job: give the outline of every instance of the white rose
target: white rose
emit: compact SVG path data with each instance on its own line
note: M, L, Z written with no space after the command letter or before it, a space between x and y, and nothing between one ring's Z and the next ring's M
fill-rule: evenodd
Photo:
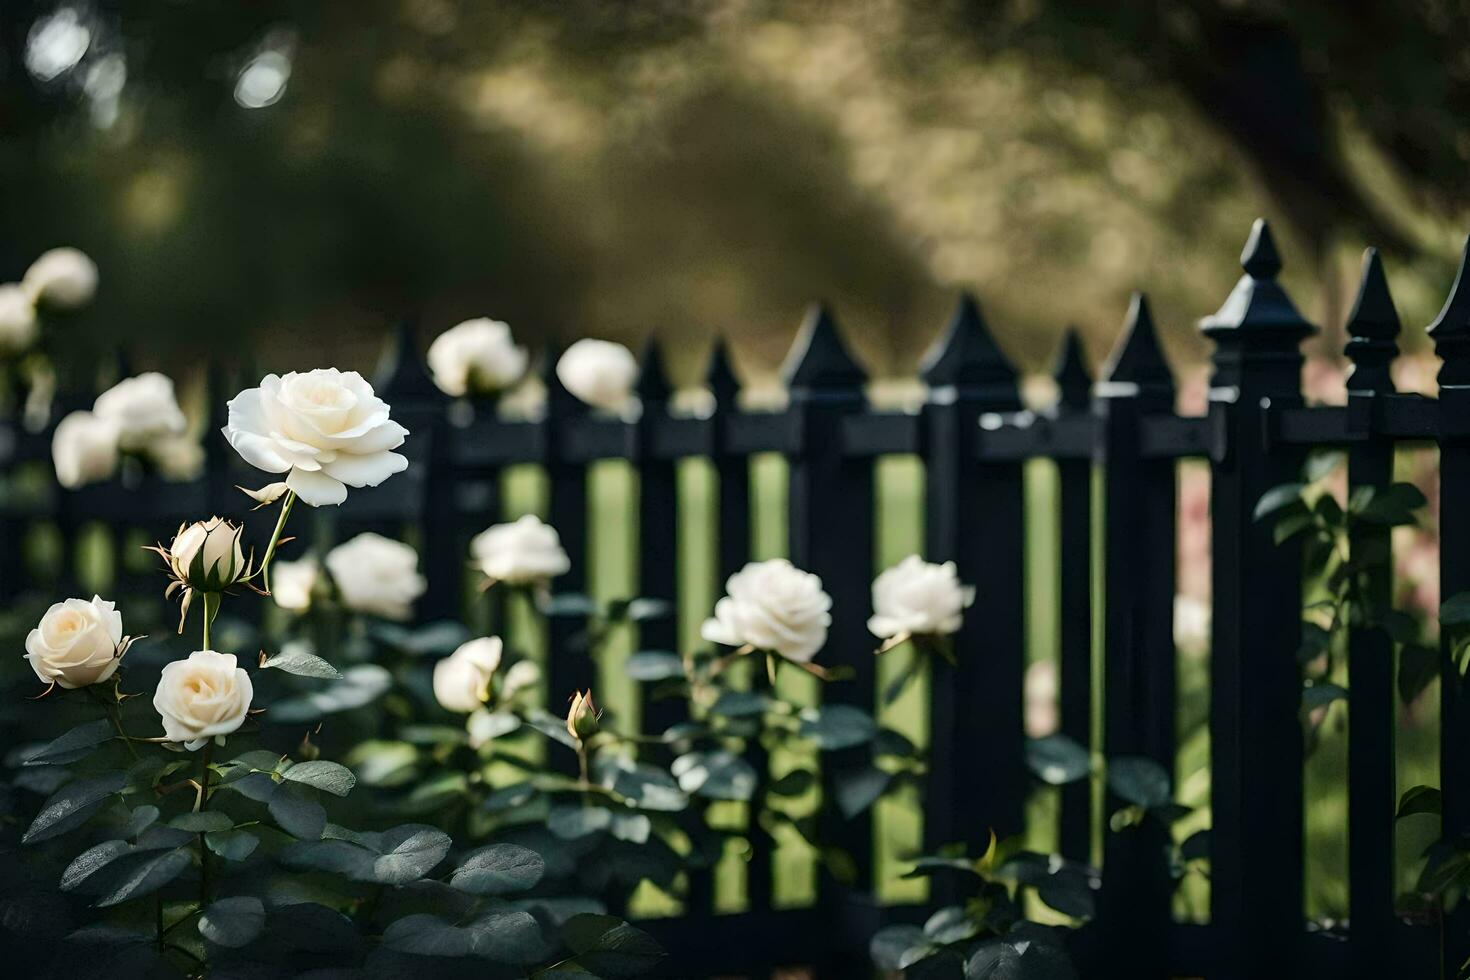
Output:
M246 567L240 539L244 525L234 525L219 516L180 527L168 551L168 560L176 577L194 589L206 592L218 592L231 585L245 573Z
M397 620L405 620L411 617L412 604L427 588L426 580L417 571L418 555L409 545L366 531L327 553L325 562L344 604L355 611Z
M87 484L110 479L117 470L119 454L119 432L117 424L113 420L100 417L91 412L79 411L71 413L61 420L53 433L52 456L58 483L69 489L76 489Z
M534 661L526 660L520 660L510 666L505 673L502 682L502 689L505 697L509 698L522 691L533 687L539 683L541 676L540 668Z
M168 481L185 482L195 479L203 472L205 461L204 448L195 438L187 434L159 438L147 447L146 453L160 474Z
M27 270L23 278L23 286L37 302L63 309L73 309L84 305L93 298L98 284L98 270L94 261L82 251L69 247L50 249L37 258Z
M437 702L448 711L467 714L478 710L488 698L491 679L501 660L503 649L502 640L497 637L486 637L468 641L435 665L433 676L433 689Z
M628 403L639 373L635 357L627 348L619 344L595 339L582 339L572 344L562 355L556 367L557 376L568 391L587 405L613 412L620 411Z
M122 619L113 602L95 596L91 601L75 598L52 605L43 616L38 626L29 633L25 641L26 657L40 681L69 689L79 688L107 680L114 674L130 641L122 635Z
M295 561L273 561L270 568L271 582L271 594L277 606L295 613L303 613L310 608L313 591L320 577L320 566L314 558L308 557Z
M831 598L824 592L819 576L798 569L785 559L774 559L747 565L729 578L726 588L727 596L717 602L713 618L705 621L700 632L705 640L730 646L750 646L759 650L770 651L797 662L809 662L825 643L831 620Z
M252 683L246 670L239 668L235 655L203 650L192 652L188 658L171 662L164 666L153 700L154 707L161 715L166 738L192 751L201 747L212 737L221 737L236 731L246 718L253 696Z
M228 404L228 423L223 432L230 443L248 463L270 473L288 473L285 483L309 506L338 505L346 499L347 487L376 486L407 467L407 458L391 451L401 446L408 431L389 417L389 408L358 373L319 368L305 374L267 375L258 387L241 392Z
M963 586L958 579L954 562L939 564L926 562L917 555L911 555L884 571L872 583L873 615L868 622L869 629L875 636L886 639L902 634L931 635L951 634L960 628L964 609L974 601L974 588Z
M426 359L436 384L448 395L460 397L470 393L493 393L511 386L525 373L528 361L528 351L514 343L509 327L506 323L486 318L464 321L439 335L428 348Z
M93 407L94 414L111 420L118 425L120 449L129 450L145 450L156 441L182 434L187 427L187 420L177 402L173 380L158 372L148 372L122 381L97 397Z
M23 287L15 284L0 285L0 349L9 354L25 350L35 341L38 331L37 317L31 296Z
M492 526L472 539L470 548L476 564L485 575L493 580L519 585L541 582L566 573L570 568L570 560L561 545L556 530L533 515L525 515L514 522Z

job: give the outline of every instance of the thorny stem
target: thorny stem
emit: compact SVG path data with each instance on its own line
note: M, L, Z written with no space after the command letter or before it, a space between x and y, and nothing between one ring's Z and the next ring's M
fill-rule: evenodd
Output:
M195 812L204 812L208 806L210 765L213 743L212 739L205 743L201 756L200 791L196 801ZM202 910L208 904L209 880L208 850L205 839L205 833L201 831L198 835L198 844L201 873L200 884L199 906Z
M140 758L132 743L134 740L127 735L122 726L116 685L113 689L113 698L110 700L100 694L92 687L87 688L89 695L103 706L105 713L135 761Z

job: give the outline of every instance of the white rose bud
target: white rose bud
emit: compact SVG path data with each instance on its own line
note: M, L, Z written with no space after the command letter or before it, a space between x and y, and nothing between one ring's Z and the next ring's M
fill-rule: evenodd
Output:
M116 422L85 411L77 411L69 414L58 424L53 434L52 449L53 462L58 482L67 489L75 489L88 484L108 480L116 473L119 459L119 431Z
M476 565L489 579L513 585L540 583L566 573L570 568L570 560L561 545L557 531L533 515L526 515L511 523L495 525L478 534L471 542L470 549Z
M26 658L42 683L54 683L65 689L74 689L106 681L114 674L130 642L122 633L122 619L113 602L95 596L91 601L75 598L52 605L43 616L38 626L29 633L25 642Z
M396 620L410 619L413 602L426 590L427 582L417 571L418 555L409 545L367 531L330 550L324 560L344 604L355 611Z
M712 642L732 646L747 646L778 654L795 662L808 663L824 645L831 622L831 598L824 592L819 576L798 569L785 559L774 559L747 565L728 579L727 595L716 604L714 617L705 621L701 629L701 637Z
M74 309L88 303L94 296L98 282L98 270L94 261L82 251L71 247L62 247L49 250L37 258L27 270L23 278L23 285L37 302L60 309Z
M247 671L239 667L235 656L207 650L193 652L187 659L173 661L164 666L153 700L154 707L161 715L166 738L192 751L201 747L212 737L222 737L238 730L246 718L253 696L252 684Z
M600 732L600 713L594 702L590 689L585 692L578 692L573 695L566 722L566 727L569 734L579 742L584 742Z
M92 412L98 416L112 420L118 427L120 448L131 451L145 451L158 441L181 435L187 429L187 420L177 402L173 380L158 372L148 372L122 381L96 398Z
M963 610L974 601L974 589L960 584L954 562L941 564L929 563L916 555L911 555L881 573L872 584L873 614L868 623L869 629L876 637L887 639L905 633L919 635L945 635L959 630L963 617Z
M247 571L241 544L242 525L235 525L223 518L213 517L180 528L168 550L168 561L176 577L198 592L220 592L237 581Z
M284 483L310 506L339 505L347 498L347 487L376 486L408 466L407 458L392 451L402 445L408 431L389 417L389 406L376 396L371 385L357 373L322 368L303 374L267 375L258 387L243 391L228 403L228 423L223 431L231 445L250 464L268 473L288 474Z
M435 665L433 676L433 689L437 702L448 711L467 714L478 710L489 697L491 679L501 660L503 649L502 640L497 637L486 637L468 641Z
M304 613L310 608L313 592L320 577L320 566L314 558L309 557L294 561L273 561L271 565L271 594L277 606L294 613Z
M617 343L593 339L582 339L572 344L562 355L556 367L557 376L569 392L588 405L611 412L620 412L628 403L639 374L637 362L630 350Z
M38 332L37 314L30 294L18 284L0 285L0 352L17 353L25 350L33 344Z
M467 394L491 394L510 387L524 375L529 360L526 349L515 344L509 327L506 323L486 318L462 322L439 335L428 348L426 359L437 386L451 397L461 397Z

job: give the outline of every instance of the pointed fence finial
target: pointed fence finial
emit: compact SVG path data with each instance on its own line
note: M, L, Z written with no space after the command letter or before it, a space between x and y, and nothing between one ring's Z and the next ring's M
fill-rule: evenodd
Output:
M1126 391L1141 396L1172 400L1175 388L1173 375L1159 343L1149 304L1144 293L1134 292L1126 318L1122 336L1102 369L1102 377L1106 384L1119 392Z
M810 392L836 392L849 391L860 394L867 378L844 344L833 317L823 304L814 304L808 311L796 340L782 368L782 377L794 398Z
M1062 344L1055 359L1052 375L1058 390L1058 406L1071 409L1085 409L1088 405L1092 382L1079 332L1074 326L1069 326L1064 333Z
M710 353L704 375L706 386L718 406L725 407L735 407L741 386L734 369L728 346L722 337L717 337Z
M1294 345L1317 329L1303 318L1275 278L1282 264L1265 219L1257 219L1240 259L1244 273L1218 311L1200 321L1201 331L1218 342L1240 343L1264 346Z
M931 346L921 362L920 378L933 389L948 387L974 395L984 393L989 401L1019 402L1016 394L1017 372L996 342L985 321L977 301L970 293L963 293L943 333Z
M1455 387L1470 386L1470 236L1467 236L1459 267L1449 294L1440 312L1428 329L1435 345L1436 354L1444 360L1437 378L1441 387Z
M1390 368L1398 353L1396 339L1400 331L1400 323L1377 250L1369 247L1364 254L1363 266L1358 293L1344 329L1349 339L1343 351L1353 365L1346 381L1348 391L1394 391Z
M637 394L645 407L649 405L668 402L674 389L668 378L661 351L661 346L656 337L650 336L645 343L640 360L640 370L636 387Z
M390 402L394 399L412 399L435 400L443 396L434 383L416 346L416 317L403 317L398 322L376 372L374 386L380 396Z

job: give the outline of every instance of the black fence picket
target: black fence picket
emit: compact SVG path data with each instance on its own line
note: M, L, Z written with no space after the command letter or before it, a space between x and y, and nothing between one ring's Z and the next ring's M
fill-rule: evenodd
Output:
M742 412L727 349L717 343L705 374L714 409L701 417L677 413L656 347L644 354L637 421L589 412L556 378L556 349L545 350L546 411L539 418L502 419L494 402L452 403L433 386L404 324L376 386L409 430L410 469L379 489L354 491L344 507L313 513L331 538L369 529L415 541L429 586L416 611L422 621L461 615L481 598L466 567L471 536L502 519L501 478L510 465L540 465L550 487L547 514L573 561L555 592L588 591L589 465L599 459L631 459L638 476L638 594L678 603L681 460L709 459L717 496L714 561L721 584L751 557L753 455L775 451L790 460L789 557L820 576L835 605L831 635L817 662L853 675L823 688L823 704L876 709L877 640L865 631L875 567L875 460L889 454L916 454L925 465L925 558L953 562L978 595L954 641L958 664L933 666L924 829L927 846L961 843L978 856L990 836L1021 832L1031 781L1024 766L1023 685L1028 640L1025 601L1051 603L1060 621L1060 732L1110 757L1146 756L1172 773L1176 756L1174 615L1177 461L1199 457L1212 471L1211 915L1208 925L1176 923L1162 827L1114 833L1105 824L1122 801L1115 792L1098 815L1085 782L1063 790L1056 834L1067 858L1087 859L1100 823L1105 846L1097 920L1076 932L1081 976L1205 976L1211 980L1288 975L1428 975L1441 954L1436 930L1410 929L1395 917L1393 843L1395 698L1392 645L1381 629L1355 628L1349 638L1349 924L1334 930L1309 929L1304 918L1302 679L1298 662L1303 586L1298 551L1253 514L1264 491L1295 479L1311 448L1347 448L1351 488L1387 486L1397 445L1438 444L1441 463L1441 592L1470 591L1470 519L1457 503L1470 494L1470 276L1463 270L1430 334L1444 363L1438 400L1396 394L1389 375L1399 328L1381 265L1371 253L1347 328L1352 372L1346 407L1302 406L1300 342L1312 331L1275 280L1280 264L1269 231L1259 222L1243 254L1244 276L1202 330L1215 344L1209 414L1182 418L1173 411L1175 383L1141 299L1101 382L1093 388L1075 334L1067 335L1056 367L1057 405L1037 414L1023 408L1017 374L967 296L924 363L929 399L918 414L874 411L830 313L814 307L788 361L789 406L781 412ZM815 967L822 976L866 976L866 939L881 923L917 920L920 910L878 902L873 811L827 817L817 903L788 909L776 903L774 841L753 817L745 831L745 909L717 913L712 868L727 834L703 834L703 809L685 818L700 855L681 895L682 916L645 923L672 950L671 975L769 976L781 967ZM271 482L239 461L220 435L228 396L255 378L211 369L205 474L193 483L165 484L150 475L70 492L46 485L52 427L67 410L91 406L91 386L70 373L48 428L32 432L13 411L0 424L0 596L13 606L77 592L75 557L89 525L101 523L116 548L170 535L180 521L247 509L235 488ZM1446 637L1442 660L1441 776L1445 835L1470 835L1470 696ZM572 690L595 685L599 667L574 642L586 625L576 616L555 616L551 625L547 707L558 711ZM1026 523L1055 520L1059 531L1057 588L1027 597L1023 584ZM1055 512L1027 512L1024 476L1028 459L1056 461L1058 494ZM825 754L822 786L829 795L873 766L868 747ZM639 622L639 648L679 649L676 619L658 615ZM1463 909L1451 913L1442 955L1453 967L1470 955L1470 924ZM1093 747L1093 623L1101 623L1103 744ZM657 734L682 717L642 685L644 731ZM27 555L40 534L58 541L60 582ZM1390 552L1387 532L1359 530L1350 543L1355 554ZM117 572L121 591L157 590L156 572ZM1102 514L1102 582L1094 574L1094 513ZM753 746L759 794L770 781L769 760ZM503 629L503 614L477 616ZM938 882L933 899L954 897Z

